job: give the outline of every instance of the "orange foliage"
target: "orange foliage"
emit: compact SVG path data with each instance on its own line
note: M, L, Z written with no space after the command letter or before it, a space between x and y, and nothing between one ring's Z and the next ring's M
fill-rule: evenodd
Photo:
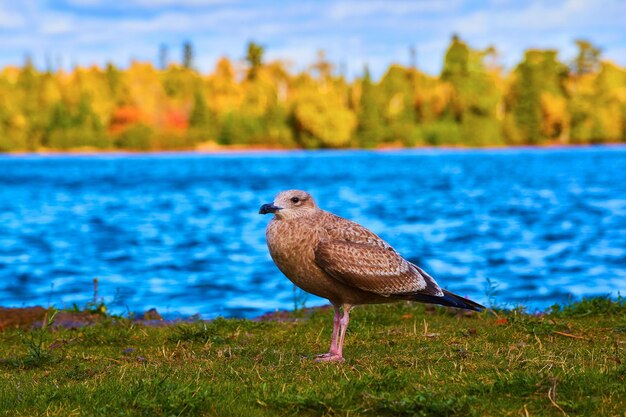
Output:
M179 109L171 109L165 113L164 118L164 125L163 127L167 130L186 130L188 127L188 119L186 113Z
M125 105L114 109L109 126L109 132L113 134L121 133L128 127L134 124L145 123L147 122L147 118L137 106Z

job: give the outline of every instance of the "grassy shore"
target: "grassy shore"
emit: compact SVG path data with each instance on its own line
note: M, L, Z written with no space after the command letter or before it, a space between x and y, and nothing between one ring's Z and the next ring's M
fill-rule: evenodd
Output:
M519 416L554 415L625 416L626 404L626 302L594 298L537 316L518 311L472 314L414 304L369 306L354 309L347 337L344 363L315 363L312 354L326 352L330 338L332 312L328 309L292 313L275 320L260 321L224 319L214 321L152 326L121 318L104 317L99 323L75 329L46 327L25 331L16 329L0 332L0 411L9 416L191 416L358 415Z

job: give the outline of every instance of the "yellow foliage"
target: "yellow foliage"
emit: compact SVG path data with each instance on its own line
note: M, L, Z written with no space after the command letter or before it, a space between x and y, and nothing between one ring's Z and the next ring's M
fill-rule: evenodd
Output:
M209 89L211 93L211 99L208 103L209 107L213 109L217 114L222 115L227 114L239 108L242 104L245 97L243 87L236 81L234 68L229 59L224 57L218 61L213 75L209 79Z
M4 135L0 150L51 148L58 142L68 149L86 144L107 150L118 146L133 149L190 149L202 139L213 138L224 145L327 147L332 148L360 145L374 147L400 140L406 147L421 141L434 145L448 143L472 145L521 144L555 141L583 143L626 140L626 70L610 62L599 62L591 72L567 73L567 67L558 61L555 51L529 51L525 65L503 76L491 50L475 51L464 44L468 52L449 57L448 76L430 76L414 69L392 64L379 81L364 77L346 80L335 72L322 53L308 70L293 72L285 61L259 62L252 78L245 63L221 57L211 74L202 74L191 68L173 64L160 71L150 63L133 61L128 68L75 67L72 71L43 72L30 65L23 68L8 66L0 69L0 135ZM190 123L193 114L203 116L204 124ZM486 56L493 60L485 64Z
M542 92L540 98L542 114L542 123L541 130L544 135L549 138L558 138L563 133L564 129L569 123L569 116L567 110L567 100L562 96L557 96L548 92Z
M598 109L596 114L598 126L597 125L598 132L597 136L602 136L593 139L605 141L615 141L620 139L623 131L623 126L624 122L621 116L621 108L620 104L616 99Z
M27 128L28 122L26 118L23 114L17 114L12 116L12 117L8 119L8 126L17 130L24 130Z
M294 115L297 122L306 136L305 141L312 141L312 147L343 147L348 146L357 124L357 117L350 109L345 106L343 98L330 89L324 92L310 90L298 97L294 109Z
M389 118L393 118L397 116L403 112L405 106L404 103L404 98L405 92L399 92L394 95L389 102L387 110L387 115Z
M162 118L167 109L167 96L164 89L158 71L149 63L142 63L135 60L126 72L126 76L129 98L132 103L140 106L143 113L147 115L149 121L162 123Z
M452 101L454 94L454 89L451 83L443 82L434 86L434 88L430 91L425 93L425 106L430 109L433 118L435 118L442 114Z
M0 77L3 79L7 80L10 84L16 84L21 70L20 68L13 66L6 66L8 67L4 67L0 73Z

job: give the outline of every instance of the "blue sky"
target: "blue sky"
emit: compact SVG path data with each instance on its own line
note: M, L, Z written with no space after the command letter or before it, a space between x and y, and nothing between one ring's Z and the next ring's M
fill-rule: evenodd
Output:
M331 61L344 66L349 76L359 75L367 62L375 76L379 76L391 62L408 64L410 44L416 47L418 67L432 74L440 72L443 57L452 33L457 33L473 47L483 48L493 44L499 52L500 63L509 69L519 62L526 48L558 48L562 60L569 61L575 54L574 38L586 38L602 48L605 58L626 67L626 0L559 0L547 1L479 0L345 0L341 1L133 0L0 0L0 66L22 63L27 51L38 66L44 67L47 55L52 63L61 63L66 68L76 65L103 64L109 60L124 67L133 59L157 61L159 45L166 44L171 60L180 60L182 42L189 39L195 47L197 67L203 71L210 71L219 57L224 55L236 60L243 58L246 43L251 39L265 46L267 59L289 60L292 70L305 69L315 58L318 50L323 49Z

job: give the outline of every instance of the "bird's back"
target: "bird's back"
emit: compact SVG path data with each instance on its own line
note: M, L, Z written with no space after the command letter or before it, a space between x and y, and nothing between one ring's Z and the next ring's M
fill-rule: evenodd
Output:
M266 234L269 251L278 268L295 284L307 292L329 299L334 304L352 304L383 303L398 300L412 300L480 310L480 305L466 302L463 298L443 290L432 277L420 268L405 259L386 242L374 233L357 223L332 214L318 208L308 194L297 191L280 192L277 198L283 206L267 205L262 207L263 211L279 211L268 225ZM309 204L301 207L300 197Z
M266 238L271 257L281 271L296 285L306 291L318 296L329 299L333 303L340 304L349 302L353 304L362 304L389 301L386 297L357 288L337 280L321 268L316 259L316 250L321 242L331 240L341 229L336 229L341 225L346 226L346 233L366 239L377 240L389 246L374 234L363 228L366 233L357 229L362 226L320 209L316 215L287 220L274 218L269 223L266 230Z

